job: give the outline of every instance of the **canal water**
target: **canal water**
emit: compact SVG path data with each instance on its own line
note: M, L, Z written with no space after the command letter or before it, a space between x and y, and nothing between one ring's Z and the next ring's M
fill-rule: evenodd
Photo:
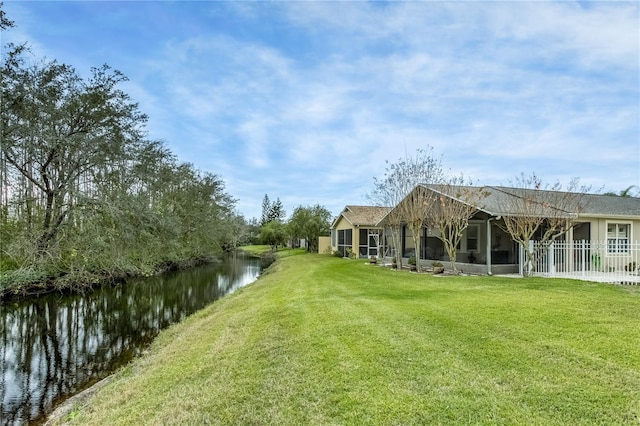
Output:
M256 280L261 270L260 259L233 253L220 263L148 278L132 280L122 285L102 287L83 295L51 294L23 302L5 302L0 307L0 425L21 425L39 422L60 403L109 375L138 355L151 343L161 329L179 321L225 295Z

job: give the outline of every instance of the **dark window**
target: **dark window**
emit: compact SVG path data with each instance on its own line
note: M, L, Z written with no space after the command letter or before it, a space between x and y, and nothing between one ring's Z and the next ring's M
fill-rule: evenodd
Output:
M345 230L338 230L338 244L337 249L342 253L343 257L347 257L347 249L352 247L352 229L347 229Z

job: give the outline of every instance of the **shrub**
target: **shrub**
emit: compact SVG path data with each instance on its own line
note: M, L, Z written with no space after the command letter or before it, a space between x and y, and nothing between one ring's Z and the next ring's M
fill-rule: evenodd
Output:
M356 258L356 254L354 250L350 247L346 249L346 253L348 258L354 259Z

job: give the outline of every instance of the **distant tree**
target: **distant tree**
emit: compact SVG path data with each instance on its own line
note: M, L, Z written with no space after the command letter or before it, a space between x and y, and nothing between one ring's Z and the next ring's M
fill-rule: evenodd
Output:
M293 238L305 238L307 245L307 251L317 251L318 247L318 237L328 235L330 230L331 213L323 206L316 204L317 205L306 207L300 206L295 209L288 223L290 232Z
M269 222L274 221L283 222L286 216L286 211L285 211L282 203L278 197L275 202L271 202L267 194L265 194L262 203L261 226L262 226Z
M602 195L605 195L615 196L626 197L640 197L640 188L636 185L631 185L625 189L621 190L619 193L611 192L607 192ZM635 188L635 196L633 190Z
M439 185L434 202L427 212L428 222L439 231L439 239L443 242L451 263L452 272L458 274L455 264L457 255L457 247L461 240L464 230L468 228L469 221L475 214L481 201L488 195L484 188L471 186L471 182L465 183L464 177L451 177L444 185Z
M279 198L274 202L272 204L269 216L269 221L277 221L282 223L286 217L286 212L280 199Z
M511 215L503 215L502 227L504 231L510 234L511 238L522 246L525 254L525 266L523 270L523 276L529 276L533 268L538 252L532 249L530 244L534 239L540 242L540 248L545 248L548 244L563 234L575 224L579 214L584 208L584 195L589 189L583 186L578 188L579 179L575 178L570 181L565 190L559 182L552 185L545 184L534 174L527 176L523 173L520 177L511 183L512 188L494 189L500 191L506 192L508 196L500 198L504 200L500 208L504 212L516 212Z
M243 216L235 212L231 212L222 218L222 230L224 231L221 237L221 246L224 251L233 251L248 239L249 226L246 222Z
M271 211L272 205L270 200L267 194L265 194L262 203L262 211L261 215L260 224L262 226L269 222L270 220Z
M277 221L270 221L261 227L260 235L260 239L263 244L267 244L271 246L273 250L277 249L278 245L284 245L286 238L286 232L285 225Z
M253 217L253 218L249 220L246 224L247 225L247 229L246 244L259 244L260 228L260 224L257 218Z

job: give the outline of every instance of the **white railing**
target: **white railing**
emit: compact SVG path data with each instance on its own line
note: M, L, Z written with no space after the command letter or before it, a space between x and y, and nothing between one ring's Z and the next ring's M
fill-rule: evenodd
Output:
M591 280L596 281L640 285L640 242L612 241L582 241L556 241L549 243L531 242L530 247L534 254L532 269L534 275L553 277L565 277ZM521 247L520 254L521 271L526 265L524 251Z

